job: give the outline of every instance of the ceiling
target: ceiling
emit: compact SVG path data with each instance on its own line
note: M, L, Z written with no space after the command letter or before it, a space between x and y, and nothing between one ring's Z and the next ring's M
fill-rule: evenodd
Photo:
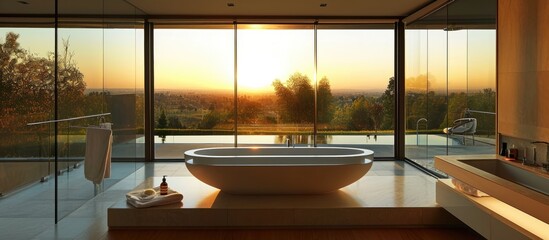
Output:
M158 17L169 16L203 16L226 17L266 16L279 17L388 17L405 17L436 0L280 0L276 1L262 0L59 0L59 13L63 14L86 15L145 15ZM53 0L0 0L0 15L25 14L51 14L55 13ZM327 5L322 8L321 4ZM235 5L230 8L230 4Z
M497 16L497 0L484 0L480 1L476 0L459 0L419 20L412 25L406 26L409 28L416 28L420 29L427 28L441 28L459 30L460 28L473 29L495 29Z
M421 8L434 0L323 0L280 0L276 1L258 0L211 0L207 1L177 0L126 0L149 15L212 15L235 16L343 16L347 17L354 16L382 17L383 16L406 16ZM235 7L229 7L227 3L233 3ZM327 5L321 8L321 4Z

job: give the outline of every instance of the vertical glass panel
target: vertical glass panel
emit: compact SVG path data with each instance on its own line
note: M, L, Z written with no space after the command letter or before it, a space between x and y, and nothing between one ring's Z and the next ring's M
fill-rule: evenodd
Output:
M447 103L448 85L448 53L447 49L448 45L448 36L445 30L432 29L428 31L427 39L428 43L427 48L427 76L424 84L426 87L425 91L426 93L425 97L426 101L425 107L427 123L427 162L417 161L426 167L431 164L433 156L438 155L443 155L447 154L447 146L452 143L447 143L448 140L441 130L446 124L445 120L447 115L448 101Z
M234 146L234 31L231 25L221 25L197 26L187 25L176 29L154 29L154 72L155 83L154 87L155 155L157 159L183 159L184 150L209 146Z
M144 76L143 71L144 57L143 44L144 34L143 27L140 23L132 21L132 19L115 19L109 21L103 29L103 92L105 96L104 110L111 114L105 121L112 123L112 160L110 177L103 181L103 189L109 187L142 167L143 163L135 162L144 160L143 136L144 116Z
M467 30L455 30L453 31L448 31L448 108L448 112L441 126L442 128L451 127L452 123L460 121L468 116L467 115L466 111L468 107L468 80L468 67L467 63L468 55L468 51L467 47L468 43L467 38ZM458 148L450 144L448 147L448 155L457 154L466 154L460 150L464 148ZM463 145L468 138L456 139L461 140ZM456 138L449 138L449 143L453 143Z
M445 122L447 102L446 98L447 78L447 68L446 63L447 56L446 47L447 43L446 32L442 30L409 30L410 39L407 44L407 53L411 52L410 56L406 56L406 61L410 67L406 69L406 140L406 156L427 167L432 165L432 157L435 155L445 155L447 148L447 139L441 130L441 125L445 127Z
M138 147L143 141L144 112L143 65L143 29L139 25L135 25L136 28L110 28L104 29L104 91L106 94L106 108L110 112L113 131L113 145L112 154L115 159L121 161L131 161L144 158L143 148ZM116 22L111 24L116 25Z
M314 119L314 92L315 88L314 69L314 31L312 25L238 25L237 41L238 71L237 85L238 89L238 146L247 145L270 144L286 144L289 140L294 146L313 145L312 139Z
M11 18L6 21L2 20L0 31L0 205L0 216L7 219L12 218L32 218L36 226L46 225L50 227L54 220L54 190L53 181L47 181L50 174L54 174L54 131L53 124L39 124L30 126L26 124L52 119L54 115L53 73L54 31L52 19L46 19L42 22L28 23L26 18ZM23 232L18 231L18 235L3 234L3 238L33 238L39 233L30 229ZM0 11L17 12L23 9L3 9ZM53 8L44 10L54 12ZM48 5L47 0L43 3Z
M58 124L58 166L56 170L58 182L57 191L58 220L73 212L101 192L106 190L136 170L141 165L134 163L138 156L142 156L137 145L139 136L137 123L139 117L138 110L138 95L143 95L142 84L143 79L139 74L138 67L142 67L142 38L143 34L142 27L135 19L128 17L137 13L136 9L130 5L112 3L108 1L97 1L84 4L67 1L59 4L58 49L58 100L57 104L58 118L63 121ZM91 137L92 129L100 129L108 134L105 138L97 136ZM111 157L89 158L88 151L94 151L99 157L102 153ZM111 17L107 18L103 16L113 14L126 17L122 18ZM102 139L93 143L92 138Z
M406 157L427 168L433 170L433 155L447 155L448 139L442 130L446 123L447 108L448 104L447 100L448 48L447 32L445 30L448 9L444 8L408 27L406 31L406 73L405 86L406 94L405 98L406 104L405 108L406 114L406 132L405 145Z
M428 141L428 125L426 100L427 92L427 46L428 30L417 29L406 30L406 44L405 48L406 52L405 56L406 67L405 71L406 75L405 85L406 91L405 105L406 105L406 134L405 145L406 157L410 159L428 159L427 147Z
M495 153L496 135L496 40L496 29L485 28L487 29L473 29L467 30L468 34L468 56L467 60L468 78L467 104L469 117L474 117L477 121L477 126L474 145L470 146L478 153Z
M59 160L57 172L59 180L58 191L58 215L62 218L76 209L100 192L107 189L136 170L137 165L134 161L144 155L138 146L140 136L138 122L142 128L143 110L142 100L143 96L143 78L138 67L142 66L143 59L141 50L143 35L143 28L129 20L112 20L107 24L103 19L86 19L87 24L83 25L74 19L62 19L58 32L59 38L58 46L59 52L59 119L84 118L59 123ZM88 128L100 127L102 123L110 123L112 134L110 173L96 185L84 174L85 164L84 160L88 144ZM99 117L88 117L96 114L107 114Z
M434 155L477 154L495 153L495 84L496 48L495 31L496 1L485 1L482 8L475 7L477 2L466 0L460 0L407 27L406 34L406 108L407 124L406 157L432 170L436 170L432 164ZM419 76L425 76L423 87L415 87ZM425 127L423 131L421 118L424 117ZM409 136L416 134L416 143ZM420 141L424 136L425 142Z
M98 126L99 118L94 117L75 120L69 118L78 118L107 112L105 106L106 99L103 90L103 38L101 26L94 28L74 28L61 25L58 31L58 99L58 119L68 120L58 123L58 163L56 171L58 179L58 217L61 219L82 205L94 196L94 184L86 180L83 169L90 166L82 166L86 149L86 127L93 125Z
M54 143L55 135L53 124L30 124L52 119L54 115L54 61L52 57L55 48L54 23L53 13L55 12L53 0L44 0L37 3L40 7L36 8L16 1L1 1L0 6L0 39L0 215L2 219L2 239L33 239L46 228L52 226L55 221L55 205L54 182L48 180L54 173ZM28 17L33 14L42 14L43 18ZM30 228L17 228L22 225L29 224Z
M370 26L361 26L365 29L347 29L343 26L320 25L317 33L318 89L318 124L317 128L318 134L317 144L324 144L337 145L373 149L377 157L394 157L394 152L394 34L393 25L383 26L374 25Z

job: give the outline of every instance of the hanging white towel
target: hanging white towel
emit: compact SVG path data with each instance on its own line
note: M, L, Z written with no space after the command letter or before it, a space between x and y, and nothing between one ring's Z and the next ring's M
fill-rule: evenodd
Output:
M109 151L108 156L109 154L109 159L106 166L104 178L110 178L111 170L111 159L110 161L111 155L112 143L113 139L112 134L112 127L113 123L107 122L103 123L101 123L99 124L101 128L103 128L111 130L111 139L110 137L111 142L109 147Z
M85 175L86 179L90 180L95 184L100 184L104 178L110 177L111 150L112 146L112 130L103 128L89 127L91 128L87 128L86 144L86 148L84 165Z

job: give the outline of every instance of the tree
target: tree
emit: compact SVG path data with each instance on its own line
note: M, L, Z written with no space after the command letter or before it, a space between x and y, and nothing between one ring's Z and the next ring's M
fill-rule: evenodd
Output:
M22 129L24 123L53 118L55 86L57 89L59 102L57 107L61 118L80 116L84 110L82 103L86 86L81 73L72 58L73 54L69 49L69 40L63 40L63 47L58 60L58 76L57 87L55 83L55 54L50 52L48 57L38 57L22 48L18 42L19 35L12 32L6 34L5 41L0 47L0 104L3 108L0 110L1 128Z
M367 106L367 102L365 96L361 96L356 99L352 102L350 109L350 118L348 124L348 128L351 130L363 130L368 129L371 124L370 112Z
M351 114L351 106L348 104L344 104L340 106L337 106L335 111L334 116L331 122L331 124L334 129L345 130L349 127L350 118Z
M372 121L375 132L376 136L377 134L378 129L379 130L383 120L384 114L384 108L382 104L375 102L369 105L368 104L370 115L370 117Z
M18 41L20 35L10 32L5 35L5 41L0 44L0 131L8 134L0 134L0 141L3 146L0 151L0 155L12 154L17 155L22 153L13 153L18 150L8 147L17 145L30 146L36 143L35 132L40 139L42 133L46 133L51 125L46 124L29 127L25 125L28 123L54 119L54 112L57 108L59 118L81 116L86 109L83 103L85 86L83 76L72 59L73 54L69 50L69 40L63 41L63 47L56 63L54 53L49 53L47 57L40 57L21 47ZM19 134L13 134L17 132L24 132L32 130L33 135ZM55 80L55 64L57 64L57 84ZM55 91L57 87L58 103L55 102ZM34 151L25 151L26 155Z
M297 123L314 123L314 115L315 113L314 104L315 91L308 77L300 73L295 73L290 76L285 85L278 79L273 82L273 86L277 97L278 112L282 122ZM328 79L325 77L318 82L317 102L318 120L319 123L328 123L333 119L334 109L332 106L332 96L330 86Z
M495 107L496 99L496 92L489 88L477 92L471 93L467 100L468 100L468 108L474 110L490 112L496 112L496 105ZM494 135L496 130L495 126L496 120L494 115L488 114L484 114L474 113L473 117L477 118L477 122L478 126L477 131L481 134Z
M378 123L381 129L394 129L394 121L395 103L394 105L395 99L395 78L391 77L388 84L387 88L379 99L381 103L383 110L383 118L380 123Z
M279 113L284 122L299 123L313 123L314 119L314 90L308 77L299 73L294 73L286 82L286 87L279 80L275 80L273 84L277 96L279 108Z
M461 93L451 93L448 97L448 110L446 115L445 113L445 117L441 123L442 124L438 127L442 129L449 126L452 126L453 122L457 119L462 118L467 107L467 97L465 93L463 92L459 92Z
M333 102L333 98L329 81L325 76L318 82L317 101L317 105L318 123L329 123L333 118L334 114L334 110L332 102Z
M245 124L248 123L256 123L262 110L263 110L261 104L258 102L253 100L249 97L244 95L245 96L239 96L238 99L238 113L239 123Z
M166 127L173 129L179 129L183 128L183 127L180 120L179 121L179 117L175 116L171 116L169 117L168 126Z
M215 111L211 111L204 115L204 116L198 127L202 129L213 129L221 120L221 114Z
M167 128L168 124L167 118L164 110L162 110L161 115L159 117L158 121L157 128Z
M83 79L84 75L79 70L73 59L74 53L69 50L69 39L63 41L63 50L60 57L58 59L58 79L59 105L59 109L60 117L64 118L85 115L83 108L74 108L83 102L86 85ZM53 60L53 56L49 57L54 61Z

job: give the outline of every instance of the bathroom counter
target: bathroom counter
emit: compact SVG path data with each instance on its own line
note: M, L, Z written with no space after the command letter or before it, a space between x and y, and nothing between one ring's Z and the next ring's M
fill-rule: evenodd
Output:
M548 224L493 197L476 197L465 194L456 189L450 179L440 179L437 185L437 201L446 209L479 233L488 239L549 239L549 224Z
M508 164L503 167L509 167L512 173L513 168L524 170L521 177L514 177L520 180L524 176L535 179L535 183L544 187L549 186L549 174L539 169L506 160L494 154L487 155L471 155L435 156L435 167L453 177L503 202L540 220L546 224L549 223L549 196L539 191L537 191L523 185L519 184L478 168L472 162L483 164L482 161L503 164ZM499 168L504 166L495 166Z

